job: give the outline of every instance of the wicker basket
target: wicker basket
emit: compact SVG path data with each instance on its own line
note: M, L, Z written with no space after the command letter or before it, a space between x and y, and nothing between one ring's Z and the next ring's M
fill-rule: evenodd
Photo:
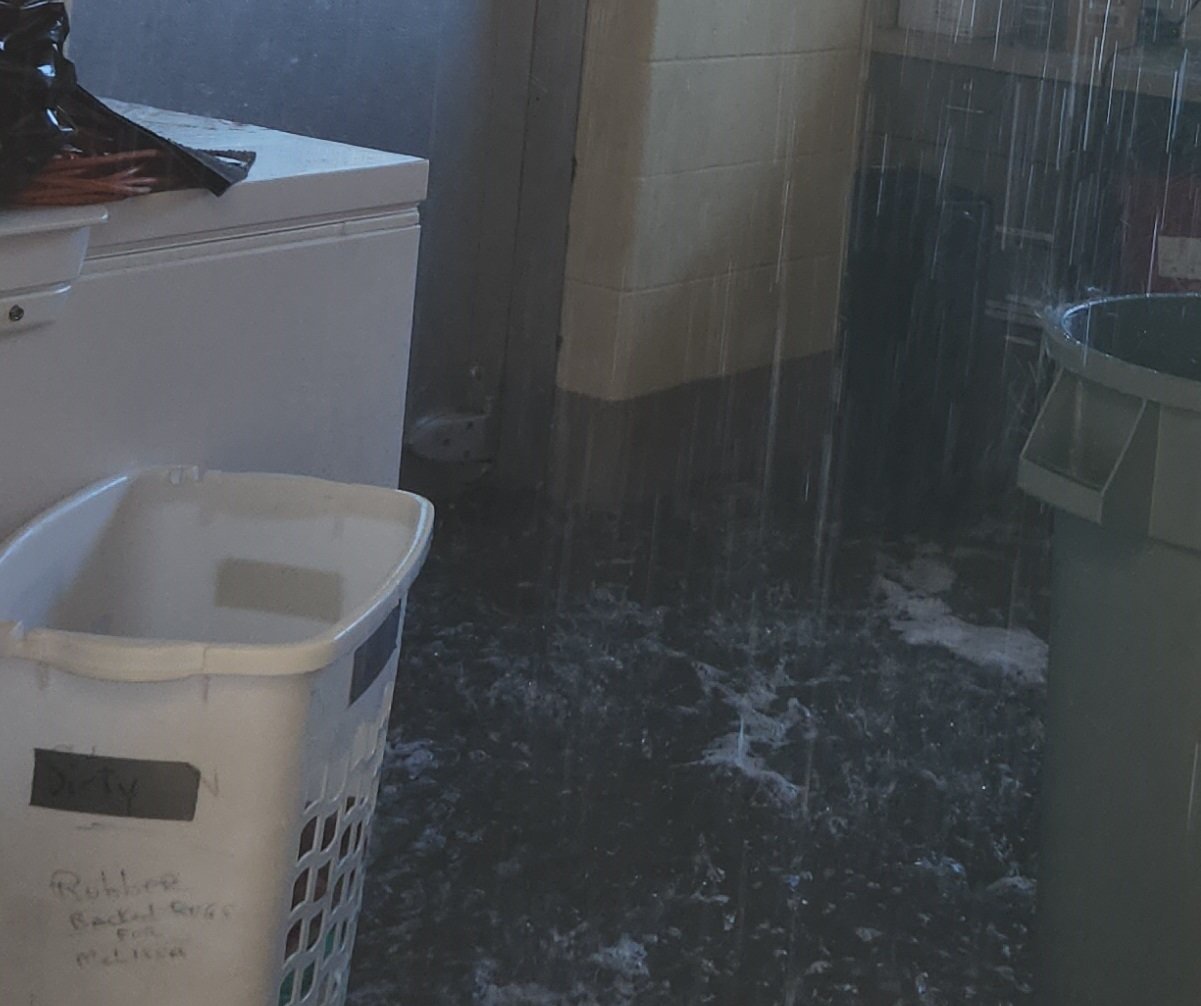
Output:
M59 153L14 200L14 204L23 207L45 207L86 205L119 201L131 197L178 187L178 183L172 176L167 158L159 151L149 149L109 154L86 154L76 150Z

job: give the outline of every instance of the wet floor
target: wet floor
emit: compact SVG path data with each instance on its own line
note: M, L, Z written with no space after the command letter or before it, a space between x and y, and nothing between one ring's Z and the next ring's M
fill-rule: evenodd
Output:
M1029 995L1036 866L1035 825L1044 693L1046 527L1036 511L1008 504L945 528L901 536L863 529L817 550L809 517L760 513L750 496L733 490L685 511L649 510L626 518L566 518L537 506L484 496L443 508L435 551L412 599L351 998L352 1006L714 1004L1018 1003Z

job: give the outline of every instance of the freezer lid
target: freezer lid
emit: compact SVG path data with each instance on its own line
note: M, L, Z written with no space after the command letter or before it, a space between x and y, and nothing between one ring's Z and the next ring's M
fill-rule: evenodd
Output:
M429 165L421 159L290 134L259 127L110 101L114 110L170 140L198 149L255 151L256 160L248 178L219 198L200 190L159 193L108 205L108 223L92 229L89 259L129 251L193 243L228 236L279 231L315 223L373 216L412 208L425 198Z

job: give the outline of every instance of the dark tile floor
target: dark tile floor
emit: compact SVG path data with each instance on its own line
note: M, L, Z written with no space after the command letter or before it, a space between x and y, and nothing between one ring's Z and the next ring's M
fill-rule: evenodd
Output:
M1036 807L1044 693L1046 531L1040 516L1017 505L946 530L898 538L860 531L816 551L810 517L760 513L749 494L729 491L686 512L655 511L608 519L560 517L529 502L484 495L442 509L435 549L411 604L351 997L352 1006L713 1004L1001 1004L1025 1001L1030 990Z

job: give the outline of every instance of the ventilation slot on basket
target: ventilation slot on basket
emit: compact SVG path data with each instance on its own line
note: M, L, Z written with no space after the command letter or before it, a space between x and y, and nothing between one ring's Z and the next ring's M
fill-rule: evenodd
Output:
M328 792L308 803L297 843L297 865L291 893L278 1003L282 1006L340 1006L344 999L347 975L362 897L365 859L385 745L392 688L387 689L377 721L364 723L359 738L369 737L354 746L357 758L345 774L346 782L337 792ZM343 773L330 771L330 778L340 778Z

